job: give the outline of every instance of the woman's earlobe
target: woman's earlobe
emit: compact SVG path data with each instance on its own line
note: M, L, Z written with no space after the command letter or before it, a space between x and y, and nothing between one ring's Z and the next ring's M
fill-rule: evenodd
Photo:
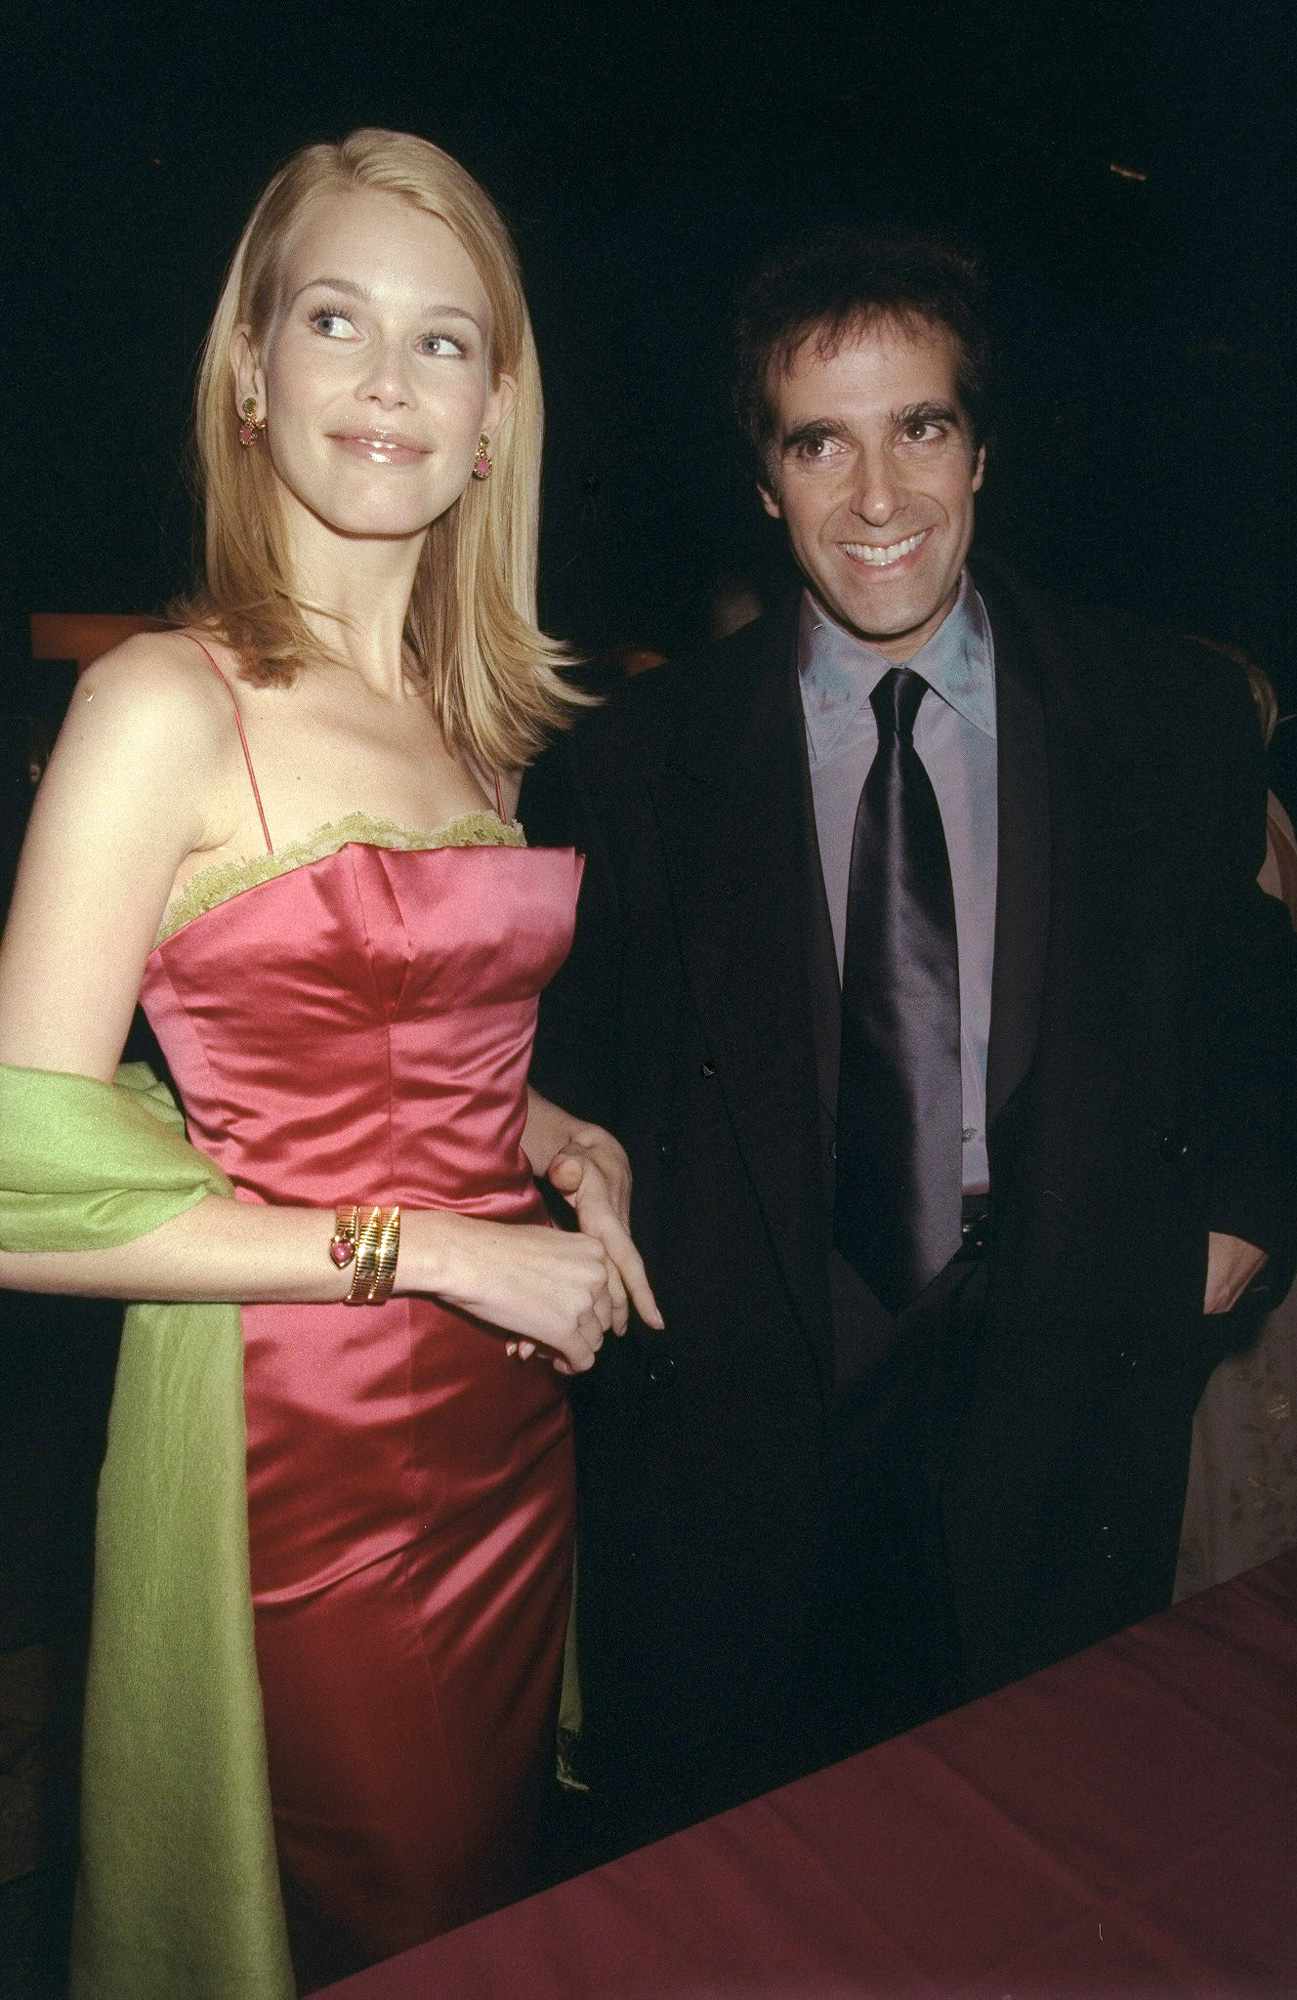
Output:
M239 325L231 339L230 362L236 406L241 417L246 416L246 403L251 399L256 410L264 415L264 375L251 341L250 328L246 325Z

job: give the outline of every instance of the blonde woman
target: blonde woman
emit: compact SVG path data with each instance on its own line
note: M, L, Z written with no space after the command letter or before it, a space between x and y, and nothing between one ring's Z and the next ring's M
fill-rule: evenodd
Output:
M215 1431L183 1332L157 1326L114 1415L100 1542L101 1592L135 1566L128 1608L97 1611L91 1717L93 1761L76 1951L85 1991L260 1993L290 1991L263 1854L204 1901L191 1885L259 1835L204 1832L183 1872L170 1859L192 1816L257 1794L258 1779L223 1763L232 1736L264 1752L296 1984L305 1990L520 1893L553 1726L569 1594L573 1491L564 1375L591 1367L606 1331L658 1313L625 1226L629 1174L617 1143L527 1091L536 996L568 950L580 864L570 850L530 849L512 816L521 769L571 713L553 648L533 622L542 397L512 245L489 199L458 164L423 140L369 129L301 152L269 183L241 239L208 335L196 422L206 515L206 586L179 630L129 641L83 677L36 806L0 960L0 1054L7 1085L9 1207L0 1206L0 1282L25 1289L241 1306L248 1551L260 1719L208 1731L224 1670L154 1697L158 1731L188 1702L192 1737L220 1739L180 1786L161 1837L124 1795L156 1729L118 1714L186 1647L184 1593L206 1590L206 1555L176 1556L162 1514L203 1536L223 1474L203 1471ZM182 1094L190 1147L135 1113L115 1066L139 995ZM576 1232L547 1227L534 1176L549 1174L574 1206ZM261 1938L207 1941L254 1893L265 1903ZM200 1755L187 1736L161 1774ZM67 1222L69 1181L90 1220Z

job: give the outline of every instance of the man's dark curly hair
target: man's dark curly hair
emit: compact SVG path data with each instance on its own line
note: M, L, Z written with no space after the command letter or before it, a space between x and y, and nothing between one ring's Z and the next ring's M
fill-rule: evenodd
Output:
M982 271L975 255L925 236L880 236L838 227L793 244L767 261L751 278L739 298L736 319L735 406L739 424L764 477L775 427L766 387L773 370L788 371L798 350L810 338L823 358L831 357L844 343L883 322L910 331L934 327L947 329L957 345L957 392L970 421L974 444L984 444L988 435L991 348Z

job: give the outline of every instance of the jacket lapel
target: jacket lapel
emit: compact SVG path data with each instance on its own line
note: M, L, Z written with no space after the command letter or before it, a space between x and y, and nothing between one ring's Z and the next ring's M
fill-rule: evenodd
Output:
M688 982L712 1054L737 1142L806 1334L826 1366L831 1366L831 1332L826 1273L828 1221L823 1200L810 962L815 914L822 890L808 813L803 720L795 677L795 604L742 634L699 671L673 751L651 782Z
M987 1081L988 1133L1031 1066L1036 1047L1050 916L1050 801L1044 719L1036 654L1013 593L994 568L988 575L978 563L975 580L987 606L994 638L996 663L998 848L995 939Z

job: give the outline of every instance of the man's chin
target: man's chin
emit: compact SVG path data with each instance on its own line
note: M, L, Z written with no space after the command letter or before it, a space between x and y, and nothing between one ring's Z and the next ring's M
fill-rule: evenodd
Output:
M948 595L935 606L926 601L921 604L879 604L871 591L868 598L845 602L838 607L828 607L835 620L864 644L899 663L921 649L939 628L959 598L957 582Z
M899 647L917 651L942 619L931 611L912 616L903 610L884 617L875 606L845 604L831 610L831 614L840 625L863 644L890 655Z

